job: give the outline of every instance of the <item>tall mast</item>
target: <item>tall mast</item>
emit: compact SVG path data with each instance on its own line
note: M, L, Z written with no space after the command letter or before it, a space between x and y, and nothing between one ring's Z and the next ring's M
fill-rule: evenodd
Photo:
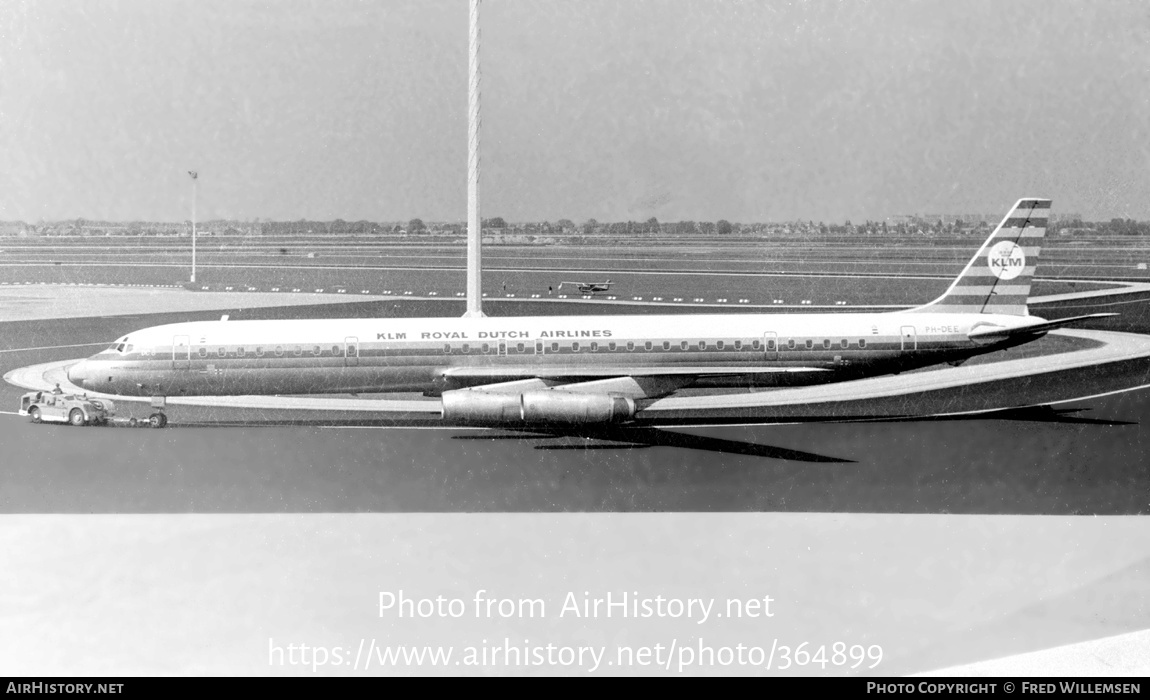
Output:
M482 226L479 198L480 158L480 120L479 10L480 0L470 0L469 29L469 89L468 132L468 218L467 279L466 286L467 310L464 317L483 317L482 304L481 261Z

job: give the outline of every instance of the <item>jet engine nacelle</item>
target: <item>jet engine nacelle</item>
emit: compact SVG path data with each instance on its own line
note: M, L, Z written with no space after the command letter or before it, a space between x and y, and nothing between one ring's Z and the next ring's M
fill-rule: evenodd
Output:
M636 409L633 399L605 394L589 394L552 390L517 393L504 393L475 390L453 390L442 394L443 419L454 422L483 425L522 425L527 424L578 425L616 423L624 422L634 417Z

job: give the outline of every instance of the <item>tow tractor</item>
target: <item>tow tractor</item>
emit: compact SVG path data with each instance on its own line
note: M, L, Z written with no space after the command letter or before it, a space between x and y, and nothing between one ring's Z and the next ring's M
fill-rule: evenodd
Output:
M138 420L134 417L126 418L115 416L115 404L110 400L102 398L92 398L84 394L80 395L41 391L25 393L20 399L19 414L28 416L33 423L48 422L66 423L75 426L96 425L114 425L131 427L146 426L161 428L167 426L167 417L161 410L151 414L147 420Z

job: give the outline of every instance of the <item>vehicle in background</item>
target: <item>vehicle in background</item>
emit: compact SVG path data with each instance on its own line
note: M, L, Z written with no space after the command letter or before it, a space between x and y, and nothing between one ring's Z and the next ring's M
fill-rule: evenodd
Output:
M116 411L113 401L102 399L93 399L83 395L68 394L40 391L25 393L21 398L19 414L29 416L33 422L60 422L78 426L106 424Z
M613 281L607 280L603 282L591 282L565 281L560 283L559 287L560 291L564 285L575 285L581 293L592 293L609 291Z
M112 424L134 427L138 425L160 428L167 424L166 416L162 414L155 414L146 421L138 421L135 417L121 418L115 417L115 405L113 401L103 398L92 398L84 394L80 395L60 393L48 391L33 391L21 396L18 414L29 416L33 423L48 422L66 423L76 426L94 425L98 426Z

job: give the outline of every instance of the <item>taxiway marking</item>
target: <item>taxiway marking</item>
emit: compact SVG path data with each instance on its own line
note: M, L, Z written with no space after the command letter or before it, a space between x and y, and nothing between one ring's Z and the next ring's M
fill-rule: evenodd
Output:
M0 350L0 353L5 353L39 350L58 349L83 347L104 346L109 345L109 341L100 341L100 342L66 345L46 346L6 349Z

